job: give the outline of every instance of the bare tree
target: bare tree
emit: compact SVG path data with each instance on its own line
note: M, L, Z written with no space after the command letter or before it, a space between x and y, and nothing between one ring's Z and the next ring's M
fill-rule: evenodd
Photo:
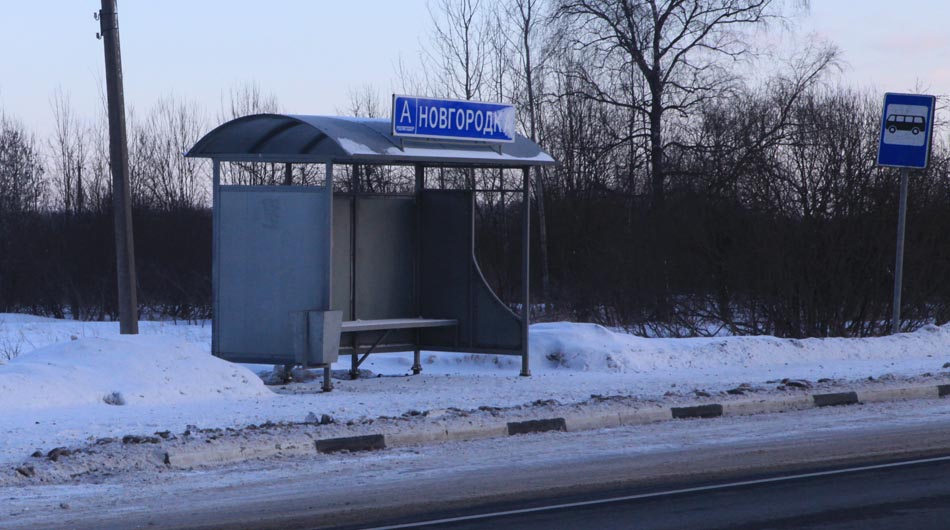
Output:
M402 94L424 94L426 91L424 70L413 69L400 54L394 65L394 76L392 84L395 90ZM419 57L423 59L427 56L423 51Z
M104 105L88 130L90 153L84 180L84 201L87 208L96 212L103 212L111 208L111 183L109 150L108 125Z
M153 206L166 211L187 208L197 208L207 204L210 177L206 163L202 160L187 158L182 155L205 133L206 125L197 103L178 100L170 96L159 100L150 111L142 125L142 144L145 172L142 179Z
M422 56L423 68L426 73L426 84L431 93L464 100L480 99L490 77L489 50L491 39L490 7L481 0L440 0L428 4L433 30L430 46L425 47ZM441 188L463 186L475 188L476 173L473 169L451 170L440 168L438 172L438 183Z
M224 122L251 114L272 113L279 113L281 110L276 98L273 94L264 93L257 82L247 82L230 89L227 98L222 97L222 106L218 115L218 122ZM250 163L234 163L222 165L222 183L253 185L278 184L286 181L286 173L284 164L248 162Z
M414 172L409 168L397 168L390 166L366 165L345 166L335 173L338 187L349 191L354 183L353 177L355 171L356 183L361 191L372 193L383 193L411 189L414 183ZM348 105L342 109L337 109L338 114L360 118L383 118L388 114L380 95L379 90L370 84L366 84L357 88L348 90Z
M568 38L577 48L594 50L598 67L608 71L607 77L585 69L576 72L590 89L589 97L645 115L648 119L648 126L631 128L630 136L647 135L650 143L651 190L653 208L663 209L666 179L664 126L669 112L685 118L691 109L709 99L718 97L730 89L734 78L719 63L722 58L737 59L749 52L751 46L742 39L741 28L758 24L777 14L778 0L561 0L556 14L565 22ZM617 94L615 83L631 71L638 72L645 82L647 93Z
M29 283L19 271L34 271L40 267L37 261L40 256L31 252L28 242L41 240L48 249L49 243L38 236L32 228L46 205L46 184L41 156L33 134L20 122L8 116L0 108L0 311L16 310L23 301L20 295ZM36 302L40 296L33 290L30 302Z
M538 54L540 28L543 20L541 10L545 5L544 0L513 0L507 10L515 22L518 55L520 59L519 69L523 82L528 118L528 134L532 141L539 143L539 122L543 114L538 96L541 77L540 72L543 67L546 57ZM541 268L541 286L542 296L550 292L550 270L548 256L547 224L545 211L544 182L542 168L538 165L535 169L534 182L535 202L538 213L539 249Z
M88 156L88 130L80 121L72 109L68 95L60 89L52 95L51 104L55 121L55 130L48 143L53 160L53 168L57 174L55 179L57 191L64 213L68 216L82 211L84 199L83 172Z
M337 109L338 113L355 117L376 118L386 117L387 113L381 100L379 90L370 84L365 84L357 88L347 90L348 106L344 109Z
M152 140L146 126L146 120L140 119L138 110L134 107L129 107L127 111L129 182L132 204L135 209L147 209L156 207L153 196L149 189L147 176L150 172L148 155L151 149ZM110 185L109 194L110 198L112 193Z
M258 82L249 81L233 87L229 89L227 98L222 96L222 106L217 116L219 123L251 114L266 113L277 113L281 111L279 103L273 94L263 92Z
M0 223L4 218L14 216L26 212L38 212L43 208L46 200L46 187L44 179L45 172L35 138L22 124L0 111Z
M434 29L432 40L432 48L425 50L424 62L428 63L426 70L434 73L435 78L428 81L431 88L452 97L469 100L478 97L485 82L487 33L484 8L481 0L439 0L437 4L428 6Z

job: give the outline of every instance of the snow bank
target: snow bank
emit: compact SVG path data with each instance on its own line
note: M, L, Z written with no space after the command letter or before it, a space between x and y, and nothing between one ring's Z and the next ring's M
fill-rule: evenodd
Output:
M258 377L246 368L217 359L199 346L174 337L146 336L122 336L124 337L78 339L45 347L20 356L0 366L0 411L5 413L54 407L96 404L107 408L106 397L114 404L143 405L163 405L212 399L262 397L273 396Z
M24 314L0 313L0 365L8 357L7 353L16 353L23 354L50 345L77 339L95 337L119 337L119 322L95 321L90 322L50 318ZM179 337L190 342L204 344L206 350L210 352L211 330L210 323L189 324L164 321L139 321L140 335L155 335Z
M6 313L0 313L0 323L20 324L29 323L46 323L46 324L63 322L65 321L52 318L28 314Z
M614 373L684 371L715 368L750 369L799 365L819 365L831 363L861 361L897 361L947 355L950 351L950 324L942 326L926 326L915 332L883 337L851 339L845 338L783 339L767 336L672 339L646 338L611 331L599 325L561 322L537 324L531 327L531 356L540 368Z
M227 363L210 355L210 325L140 322L141 336L121 336L116 322L82 322L0 314L0 463L17 460L37 449L74 444L97 437L185 430L190 425L239 428L268 421L302 421L310 414L327 414L341 422L435 409L519 406L539 400L554 400L564 404L583 402L593 396L627 396L659 402L692 399L698 389L715 395L747 382L762 388L761 392L786 393L769 382L784 379L832 380L836 388L854 389L854 384L896 384L919 377L950 378L943 366L950 360L950 325L926 327L916 332L880 338L791 340L765 336L676 339L643 338L591 324L544 323L531 326L531 377L519 377L519 357L423 352L423 374L411 377L412 352L371 355L362 367L380 377L334 380L334 392L320 393L320 379L276 389L277 396L244 366ZM104 400L118 392L127 406L109 406ZM3 365L3 351L18 350L16 358ZM350 356L341 357L334 369L349 369Z

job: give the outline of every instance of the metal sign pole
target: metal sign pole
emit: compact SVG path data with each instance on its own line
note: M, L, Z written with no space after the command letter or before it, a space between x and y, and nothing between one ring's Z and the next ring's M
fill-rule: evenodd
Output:
M892 334L897 334L900 330L900 318L903 262L908 188L908 168L901 168L901 176L899 206L899 214L897 231L896 252L896 257L894 279L893 307L892 324Z
M908 188L908 172L910 168L926 169L928 165L935 119L935 97L931 95L886 93L882 113L877 162L877 166L901 168L901 178L899 200L899 215L897 233L891 332L895 334L901 330L901 301L905 231Z
M523 201L522 208L522 313L522 366L520 375L526 377L530 376L529 349L530 307L530 200L530 167L525 167L522 172L523 185L522 197Z

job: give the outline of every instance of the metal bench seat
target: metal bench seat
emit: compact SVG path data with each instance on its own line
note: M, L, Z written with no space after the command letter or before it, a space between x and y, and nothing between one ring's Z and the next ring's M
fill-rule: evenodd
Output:
M435 327L446 327L458 325L458 319L436 319L414 318L406 318L404 319L386 319L345 321L341 323L341 333L403 329L413 329Z
M357 334L363 332L369 332L382 331L373 344L360 355L358 340L354 340L353 344L352 361L350 373L351 379L357 379L359 375L359 367L378 346L385 341L391 331L410 329L414 330L438 327L452 327L458 325L458 319L401 318L399 319L355 320L342 322L340 326L340 333ZM412 368L413 374L418 374L422 371L419 347L414 346L414 362ZM418 337L414 344L419 344Z

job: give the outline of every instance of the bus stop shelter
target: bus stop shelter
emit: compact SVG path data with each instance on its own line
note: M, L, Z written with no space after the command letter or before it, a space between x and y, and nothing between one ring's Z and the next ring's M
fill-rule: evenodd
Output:
M371 352L414 351L413 373L421 372L420 351L480 353L521 356L521 375L529 376L530 168L555 163L537 144L519 135L509 144L457 143L394 137L389 120L297 115L259 114L234 119L206 134L185 155L211 159L213 168L213 354L233 362L299 365L324 368L324 390L331 390L329 365L341 354L351 355L351 376L357 377L359 365ZM497 297L483 277L474 254L475 189L428 189L425 176L427 168L520 169L522 209L521 292L514 311ZM258 162L282 164L290 176L296 164L319 164L324 167L324 185L226 185L221 182L221 162L238 163ZM412 194L364 193L354 177L347 192L334 192L334 166L352 165L354 169L371 165L415 167L415 184Z

